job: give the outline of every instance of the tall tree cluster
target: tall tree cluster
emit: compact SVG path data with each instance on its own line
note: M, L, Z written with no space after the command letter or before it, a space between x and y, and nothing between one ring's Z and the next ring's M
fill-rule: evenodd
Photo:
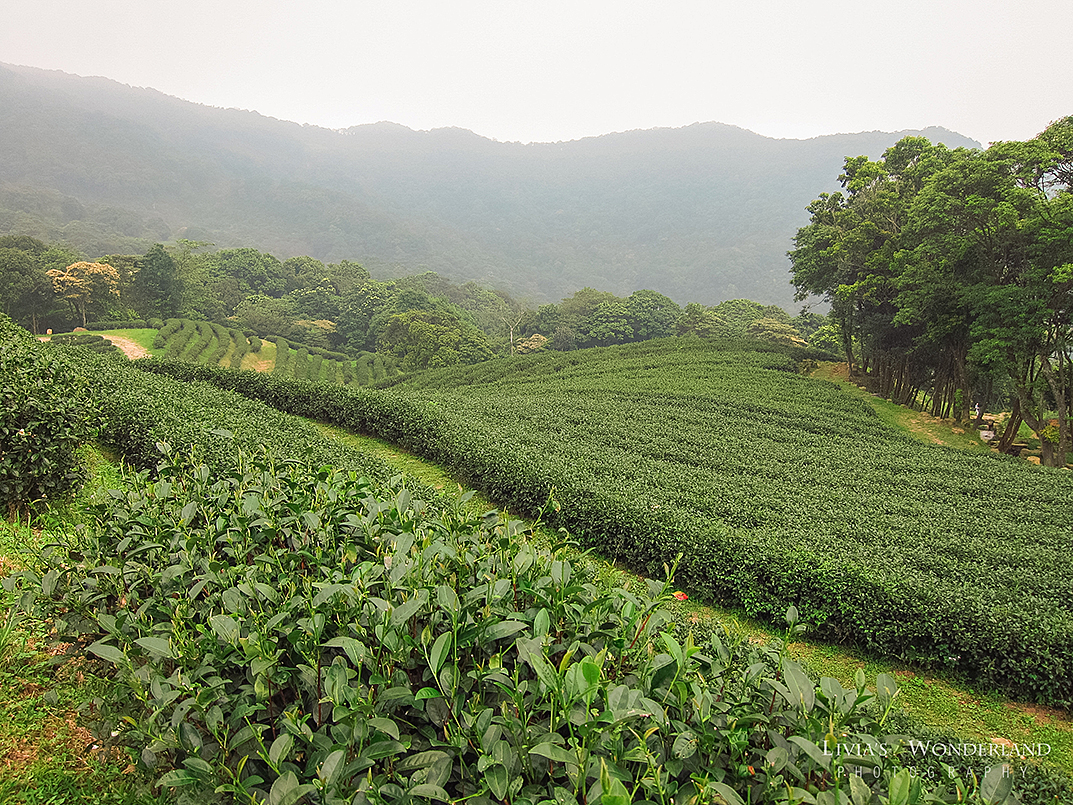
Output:
M1073 302L1073 116L1056 122L1031 141L995 143L986 149L948 149L919 137L902 139L876 162L865 157L847 158L840 180L844 192L822 194L809 207L811 222L798 231L790 258L799 300L816 293L829 301L846 358L854 370L869 374L878 393L905 404L923 400L935 415L967 419L973 403L1009 399L1014 411L1003 438L1007 447L1022 419L1041 437L1044 464L1062 466L1071 447L1069 427L1071 306Z

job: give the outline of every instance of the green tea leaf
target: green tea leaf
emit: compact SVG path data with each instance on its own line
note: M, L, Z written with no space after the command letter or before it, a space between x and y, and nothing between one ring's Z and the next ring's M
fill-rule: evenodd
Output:
M407 794L414 797L420 797L428 799L433 799L445 802L450 802L450 797L444 789L438 786L427 784L419 784L408 790Z
M1007 801L1013 790L1013 777L1007 766L997 765L988 769L980 783L980 792L985 805L1001 805Z
M334 785L336 782L345 765L347 753L346 749L337 749L330 753L325 759L317 771L318 778L327 786Z
M117 665L129 665L129 660L123 651L116 647L102 642L96 642L87 647L88 651L104 659Z
M167 639L156 637L144 637L134 640L134 643L152 653L163 657L174 658L170 643Z
M240 633L240 628L235 619L228 615L218 614L210 616L209 620L210 626L215 634L223 641L230 644L235 644Z
M577 764L578 760L577 756L572 754L560 746L550 743L541 743L529 750L529 754L537 755L556 762Z

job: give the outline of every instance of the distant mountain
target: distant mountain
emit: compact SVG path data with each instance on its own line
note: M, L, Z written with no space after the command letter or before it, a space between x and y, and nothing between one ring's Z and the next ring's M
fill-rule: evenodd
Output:
M562 143L527 144L497 142L457 128L417 132L396 124L380 123L336 131L281 121L250 112L197 105L152 90L32 68L0 65L0 233L25 232L51 241L64 240L97 258L105 253L141 251L153 242L183 237L224 246L253 246L283 258L303 253L325 261L357 260L379 276L432 270L457 281L473 279L505 289L532 302L555 301L586 285L623 294L649 287L679 300L711 304L739 296L792 308L786 253L796 230L807 222L806 205L822 191L833 190L845 156L877 156L904 135L919 134L954 147L980 144L939 127L917 132L840 134L805 140L777 140L721 123L619 133Z

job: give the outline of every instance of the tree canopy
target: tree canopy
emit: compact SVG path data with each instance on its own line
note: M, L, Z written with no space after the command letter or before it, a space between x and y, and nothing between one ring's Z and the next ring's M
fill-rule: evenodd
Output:
M1073 271L1073 118L1064 118L1030 141L996 143L985 149L947 149L918 137L902 139L876 162L865 157L847 158L840 181L846 193L822 194L808 207L812 221L798 232L790 258L799 300L816 293L829 301L848 361L872 377L879 393L905 403L925 394L934 414L966 419L973 402L1005 393L1015 404L1015 428L1022 416L1043 442L1045 463L1062 465L1070 448L1067 408L1070 394L1069 343Z

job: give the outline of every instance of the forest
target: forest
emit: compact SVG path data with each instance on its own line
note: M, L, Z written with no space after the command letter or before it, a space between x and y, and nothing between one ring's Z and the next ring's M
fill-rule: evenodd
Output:
M868 378L878 394L908 405L926 404L936 416L968 420L970 408L1013 408L1000 446L1009 446L1023 419L1042 440L1044 464L1063 467L1071 447L1069 417L1071 383L1070 342L1073 302L1073 116L1056 121L1031 141L995 143L986 149L949 149L920 138L904 138L876 161L863 156L846 159L840 182L845 192L822 194L810 206L811 222L798 231L791 254L793 281L800 299L819 294L831 304L831 318L840 331L845 359Z
M747 337L802 346L810 335L829 349L838 347L834 337L821 315L806 312L794 318L777 306L736 299L710 307L691 302L684 307L654 290L638 290L624 298L588 287L559 302L531 309L504 291L488 289L474 282L457 285L431 272L378 282L358 263L345 260L327 265L306 255L281 260L251 248L212 250L210 244L181 241L168 247L158 243L141 255L107 255L92 263L68 247L50 246L30 236L0 236L0 303L3 311L32 332L63 331L79 326L99 330L134 324L164 328L164 321L179 318L237 328L251 336L281 338L313 349L379 353L406 371L479 362L500 355L549 350L563 351L689 334L705 337Z

